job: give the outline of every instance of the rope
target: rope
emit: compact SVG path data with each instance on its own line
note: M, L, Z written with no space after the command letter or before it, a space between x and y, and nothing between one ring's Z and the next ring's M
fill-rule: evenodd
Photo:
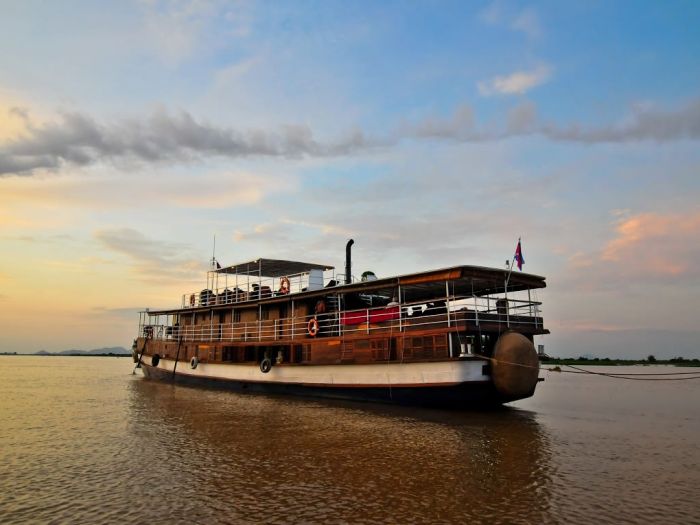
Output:
M553 368L543 369L547 371L566 373L598 375L610 378L643 381L674 381L700 379L700 372L678 372L656 373L622 373L618 374L592 371L582 369L572 365L563 365L573 369L576 371L562 370ZM539 366L535 366L499 360L490 357L475 355L477 358L497 363L534 369L542 370ZM630 376L685 376L683 377L628 377Z
M696 371L697 372L676 372L654 373L628 373L612 374L614 375L637 376L657 376L680 375L700 375L700 372ZM594 372L584 370L576 367L572 365L564 365L581 371L578 373L592 373Z
M564 365L579 371L575 373L580 373L603 376L611 378L642 381L674 381L687 380L700 379L700 372L695 372L695 377L628 377L632 375L683 375L694 374L691 372L683 372L663 374L636 374L632 373L623 375L600 372L596 372L582 369L571 365ZM570 373L569 371L563 371Z

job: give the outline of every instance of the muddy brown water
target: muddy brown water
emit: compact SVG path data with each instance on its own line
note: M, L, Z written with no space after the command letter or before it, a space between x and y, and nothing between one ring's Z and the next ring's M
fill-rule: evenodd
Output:
M0 522L4 523L610 523L700 523L700 380L655 382L613 380L605 377L544 372L535 396L494 412L459 412L224 392L157 383L131 374L133 362L123 358L1 356L0 363ZM692 371L665 367L617 368L613 371Z

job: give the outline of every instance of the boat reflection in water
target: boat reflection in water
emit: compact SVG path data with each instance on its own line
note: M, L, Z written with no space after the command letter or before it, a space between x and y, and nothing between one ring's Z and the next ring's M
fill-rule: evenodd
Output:
M137 513L143 518L167 516L206 522L442 522L505 521L511 523L536 523L547 519L553 471L549 461L549 439L531 413L506 408L492 412L456 412L300 398L245 394L177 387L159 382L136 380L131 382L129 430L133 445L133 457L145 467L134 487Z

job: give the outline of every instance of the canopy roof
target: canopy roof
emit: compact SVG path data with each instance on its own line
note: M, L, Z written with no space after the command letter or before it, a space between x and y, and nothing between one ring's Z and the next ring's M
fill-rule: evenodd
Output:
M333 287L297 292L287 295L261 299L262 303L273 303L284 302L297 298L301 300L334 293L349 294L377 294L391 296L400 285L408 301L415 301L437 299L445 296L447 292L445 283L449 282L450 294L462 297L496 295L506 292L506 279L508 293L546 287L545 277L519 272L511 272L507 270L474 266L458 266L447 268L348 284L340 283ZM315 269L325 270L333 267L323 265L299 262L267 259L260 259L253 261L215 270L220 273L235 273L244 274L250 272L256 275L260 269L262 277L278 277L300 273ZM151 315L182 313L182 307L150 311ZM200 306L196 308L187 308L190 312L208 310L212 306ZM219 305L228 308L232 305ZM258 302L252 299L250 303Z
M445 294L445 282L450 281L450 292L455 295L470 296L481 296L499 294L506 292L505 280L508 280L507 292L511 292L542 288L546 288L546 281L544 277L536 275L518 272L513 272L509 274L509 270L474 266L459 266L363 282L356 282L350 285L344 285L346 290L365 291L386 289L400 285L405 292L414 300L422 298L436 298Z
M333 270L334 266L296 261L260 258L256 260L239 264L224 267L216 270L217 273L228 274L256 275L276 278L291 275L310 272L312 270Z

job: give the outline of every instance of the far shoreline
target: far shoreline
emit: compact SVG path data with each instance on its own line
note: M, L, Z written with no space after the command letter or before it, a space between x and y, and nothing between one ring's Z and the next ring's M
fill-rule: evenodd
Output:
M652 365L690 367L700 367L700 359L696 358L689 358L677 357L669 359L656 359L653 355L646 359L629 359L599 358L589 358L581 356L577 358L568 358L550 357L540 358L541 365L564 365L587 366L648 366ZM30 353L8 352L0 352L0 356L18 356L49 357L112 357L125 358L132 357L132 353L68 353L64 354L58 353Z
M56 354L52 353L38 354L31 354L12 352L0 352L0 356L13 356L36 357L131 357L131 354L116 354L112 353L98 354Z

